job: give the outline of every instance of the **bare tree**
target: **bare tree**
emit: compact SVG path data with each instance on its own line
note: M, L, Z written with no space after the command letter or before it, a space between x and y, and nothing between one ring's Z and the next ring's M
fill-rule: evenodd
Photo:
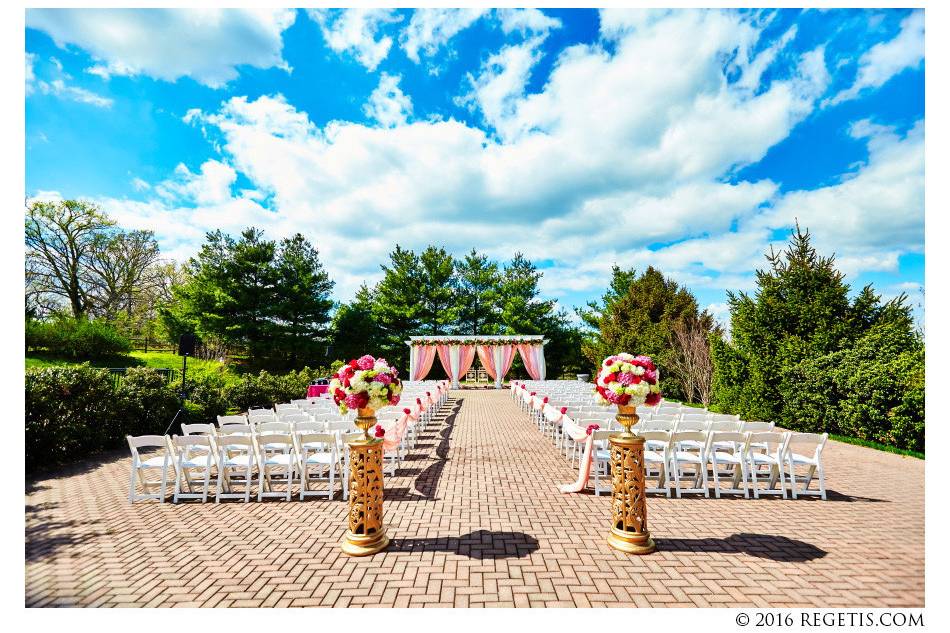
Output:
M115 231L110 234L99 236L93 243L89 265L83 270L84 280L89 288L96 314L112 320L122 311L130 320L138 302L150 303L151 296L161 283L161 272L159 268L160 251L152 231Z
M672 356L671 369L680 379L687 402L700 402L705 406L709 406L712 387L713 366L710 353L709 330L699 319L682 319L675 324L672 330L670 343L674 351Z
M66 300L75 319L88 315L91 305L88 285L83 281L95 244L114 224L93 205L80 201L65 200L57 202L34 202L27 207L25 224L26 266L28 288L39 305L48 304L47 298Z

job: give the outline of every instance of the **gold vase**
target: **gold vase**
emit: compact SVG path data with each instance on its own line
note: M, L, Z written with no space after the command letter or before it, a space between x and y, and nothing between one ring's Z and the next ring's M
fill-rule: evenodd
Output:
M634 406L618 405L617 420L624 429L622 433L610 436L612 487L612 524L607 540L610 546L625 553L642 555L655 551L656 546L647 528L647 518L644 463L643 458L645 440L629 430L639 419Z
M383 522L383 440L370 437L368 432L376 423L375 411L369 407L358 409L356 424L363 432L363 437L348 443L350 452L349 507L347 534L341 547L344 553L353 556L364 556L376 553L385 548L389 542Z

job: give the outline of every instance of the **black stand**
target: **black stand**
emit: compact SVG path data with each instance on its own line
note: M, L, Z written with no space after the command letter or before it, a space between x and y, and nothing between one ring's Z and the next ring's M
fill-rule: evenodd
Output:
M187 396L186 375L188 354L183 354L182 379L181 388L178 393L179 399L179 408L166 429L164 435L167 435L169 431L174 425L176 421L184 411L184 403Z

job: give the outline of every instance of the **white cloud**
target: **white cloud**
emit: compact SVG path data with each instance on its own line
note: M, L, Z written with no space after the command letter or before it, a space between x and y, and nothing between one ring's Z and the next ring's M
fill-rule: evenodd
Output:
M327 45L332 50L338 53L349 52L369 71L374 71L388 55L392 44L392 38L381 34L382 27L389 23L399 22L403 19L392 9L308 9L308 14L320 27Z
M25 93L28 97L37 93L54 96L64 99L92 105L98 107L108 108L112 106L113 100L86 89L76 86L66 84L63 77L70 78L63 71L62 64L55 58L50 58L50 65L54 68L52 77L47 81L37 78L35 67L37 60L37 55L30 53L26 53L26 59L25 78L26 82Z
M61 98L91 105L98 107L108 108L112 106L113 99L101 96L91 91L79 87L66 85L62 79L55 79L49 82L43 81L36 81L35 86L41 93L56 96Z
M498 9L497 13L503 32L507 34L517 31L524 35L531 33L538 34L546 33L562 26L561 21L545 14L537 9L530 8L526 9Z
M906 69L918 67L924 60L924 11L918 10L913 12L902 21L900 33L892 40L877 44L861 56L858 62L857 75L853 84L827 101L825 105L833 105L857 97L862 91L880 87L894 76Z
M25 53L25 87L26 95L28 96L33 92L36 78L34 68L36 55L31 53Z
M489 12L485 9L437 9L417 9L414 13L401 38L401 45L408 57L416 63L420 63L421 55L431 57L454 36L471 25Z
M480 109L486 122L497 131L500 137L506 140L513 140L519 131L515 118L517 105L524 96L525 87L530 77L531 70L541 57L540 45L542 38L534 38L522 44L506 46L485 61L478 76L468 75L467 79L471 88L470 92L456 100L461 106L466 104Z
M773 208L754 219L753 225L776 229L793 227L796 219L800 225L812 231L814 245L825 253L838 252L838 265L848 273L855 274L864 271L897 270L899 254L922 251L924 242L924 126L921 120L902 136L890 128L875 125L864 119L854 125L851 132L854 137L867 140L869 159L838 183L812 190L790 192L777 201Z
M371 94L368 102L364 104L363 111L366 116L376 120L384 127L393 127L405 124L408 116L412 114L412 105L410 97L404 94L399 87L401 76L382 73L378 85Z
M852 132L869 143L870 159L848 178L822 191L781 193L775 182L735 180L738 168L758 160L812 111L830 81L821 47L799 56L790 73L762 84L770 48L753 55L762 28L739 13L692 12L636 14L610 20L611 45L574 45L560 54L542 90L531 94L525 90L537 54L530 39L495 52L472 82L470 100L498 134L454 120L409 119L410 97L399 88L399 78L384 74L365 108L380 125L335 121L319 126L280 95L230 98L214 111L189 110L184 121L201 126L221 153L221 160L207 161L196 173L182 167L168 183L155 184L151 203L112 202L129 216L139 211L154 223L164 208L196 250L206 229L258 225L275 238L301 231L319 247L341 298L349 298L363 280L373 281L396 242L413 249L435 242L458 254L475 247L500 260L520 250L533 259L553 260L541 283L546 293L576 292L604 288L612 264L641 268L653 264L691 288L750 288L775 231L802 217L854 268L888 266L890 256L922 244L922 205L914 192L922 162L922 128L904 136L862 122ZM254 190L234 194L237 174L245 176ZM173 247L184 253L185 241Z
M296 15L295 10L241 9L29 9L26 14L26 27L45 31L61 49L71 44L82 48L99 61L88 71L101 77L145 75L170 82L186 75L210 87L221 87L238 76L238 67L244 64L259 68L288 68L282 57L282 32L293 24Z

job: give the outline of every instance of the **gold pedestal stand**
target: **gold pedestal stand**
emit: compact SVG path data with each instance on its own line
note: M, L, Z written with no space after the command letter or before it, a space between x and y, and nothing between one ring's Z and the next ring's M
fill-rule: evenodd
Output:
M376 424L375 411L370 408L358 409L356 424L364 433L363 437L349 443L350 457L349 508L348 531L341 547L344 553L351 556L365 556L374 554L384 549L389 543L383 523L383 444L382 440L369 437L368 431Z
M645 491L644 452L644 439L631 433L629 428L639 420L634 406L618 406L619 412L616 418L624 429L623 433L610 437L612 484L612 527L607 539L609 546L626 553L640 555L655 552L656 546L647 528L647 516Z

